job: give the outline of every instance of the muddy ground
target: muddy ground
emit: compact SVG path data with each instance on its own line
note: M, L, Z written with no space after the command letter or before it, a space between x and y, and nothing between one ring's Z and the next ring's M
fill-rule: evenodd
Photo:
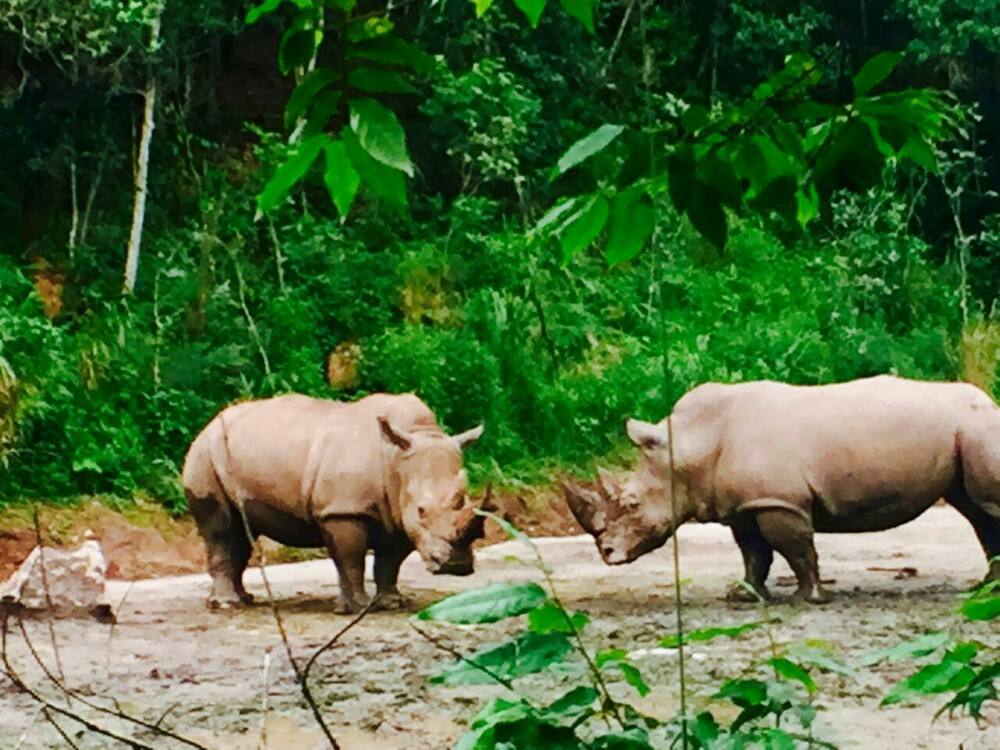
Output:
M69 686L96 696L115 697L123 708L214 748L322 748L325 743L301 702L267 605L260 604L239 612L213 613L202 608L208 578L189 575L134 582L113 581L110 592L120 620L114 628L94 622L60 621L54 624L61 666ZM990 624L959 625L954 613L957 594L985 572L980 546L965 521L949 508L937 506L912 524L876 534L821 536L818 543L823 574L836 597L832 604L799 608L779 603L769 608L770 634L781 645L817 638L831 644L845 661L932 629L951 628L961 635L1000 647L1000 632ZM427 677L449 659L413 631L405 613L373 613L317 662L312 681L318 699L344 750L443 750L450 747L480 703L504 690L491 687L441 687L428 684ZM669 718L678 705L676 654L655 648L658 638L672 631L675 616L669 545L629 566L609 568L600 563L589 537L539 538L563 600L593 616L585 638L592 648L629 647L654 690L638 704L651 715ZM880 710L879 699L911 669L911 664L882 664L853 678L819 673L817 735L844 748L1000 748L1000 717L994 705L990 726L979 730L970 720L931 719L941 700ZM689 628L740 623L760 617L756 606L725 603L723 592L742 570L739 554L725 527L692 525L681 530L682 577L686 593L685 620ZM333 613L337 577L330 561L318 560L268 568L295 654L308 655L349 619ZM479 550L476 575L468 578L429 577L416 555L405 563L400 584L419 608L446 594L491 582L537 577L517 543L501 543ZM742 675L770 653L763 630L733 640L696 645L690 650L689 693L697 706L727 677ZM38 714L34 702L5 683L0 688L0 748L44 748L68 746ZM501 638L514 628L502 624L476 627L430 626L451 645L466 649ZM29 655L20 633L13 633L9 648L13 665L28 682L56 702L59 698ZM532 676L518 683L528 695L550 695L574 683L575 675L564 672ZM46 624L28 621L25 628L43 658L54 664ZM114 743L63 722L79 748L113 747ZM130 731L156 748L181 747L98 715L95 720L116 731ZM772 590L789 594L788 569L780 560L772 573ZM248 588L261 599L263 590L258 572L249 572ZM617 683L613 689L626 696L628 687Z

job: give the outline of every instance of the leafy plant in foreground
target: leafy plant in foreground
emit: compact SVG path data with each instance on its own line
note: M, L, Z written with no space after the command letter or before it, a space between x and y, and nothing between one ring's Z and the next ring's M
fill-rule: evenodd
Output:
M1000 662L994 650L992 658L982 659L983 654L989 652L984 644L977 641L955 641L945 632L934 632L870 656L869 664L885 658L898 660L929 655L945 648L936 661L926 664L913 674L896 684L882 700L884 706L933 695L950 693L951 697L935 715L935 720L947 710L951 714L966 711L979 722L983 719L982 707L985 703L998 700L997 682L1000 678ZM959 611L967 621L992 621L1000 617L1000 581L993 581L976 588L960 607Z
M810 701L817 688L806 666L772 646L773 657L759 667L770 670L769 678L743 677L726 681L710 698L712 703L729 702L741 710L730 724L721 723L709 709L692 716L680 715L665 723L614 697L608 683L621 677L641 698L649 694L650 687L627 649L604 649L592 654L583 643L582 633L590 621L586 613L568 611L560 601L549 570L532 540L501 518L489 514L513 538L527 544L548 587L532 582L496 584L447 597L416 614L416 619L468 625L493 623L527 615L527 627L509 640L477 650L448 665L430 679L437 684L500 684L512 695L491 700L475 716L454 750L516 750L542 747L571 750L641 750L678 745L716 750L754 746L777 749L804 746L834 747L811 736L811 727L817 711ZM542 704L518 693L513 681L563 663L575 655L584 662L587 683L574 685L550 702ZM667 636L660 641L660 648L682 648L685 642L706 642L719 637L737 637L760 626L752 622L732 627L711 627ZM801 732L781 726L788 715L794 716Z

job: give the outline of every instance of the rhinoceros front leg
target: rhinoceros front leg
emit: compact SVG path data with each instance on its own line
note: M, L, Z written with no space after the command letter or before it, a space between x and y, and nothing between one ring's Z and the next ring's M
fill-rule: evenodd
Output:
M412 550L411 546L404 542L382 548L376 548L374 562L374 576L377 588L377 605L380 610L405 609L409 603L406 597L400 594L397 587L398 576L402 563Z
M745 583L756 592L756 596L741 586L734 586L727 593L727 599L733 601L756 602L758 596L768 600L770 596L765 584L773 561L773 548L762 535L754 521L750 518L749 521L743 520L733 525L732 530L734 538L742 553L745 567Z
M798 587L792 598L795 601L806 601L812 603L823 603L829 601L829 596L821 587L817 556L814 544L812 525L809 521L793 512L779 509L758 511L756 515L757 525L763 538L784 557L796 576Z
M333 518L323 521L323 529L328 551L338 571L341 596L337 612L351 614L359 612L367 606L369 601L364 586L365 557L368 546L368 530L366 522L353 518Z

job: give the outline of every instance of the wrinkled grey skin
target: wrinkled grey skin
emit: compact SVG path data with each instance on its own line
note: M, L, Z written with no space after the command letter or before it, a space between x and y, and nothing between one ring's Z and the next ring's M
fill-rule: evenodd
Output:
M601 556L610 566L630 562L665 543L679 525L690 520L728 523L744 557L746 583L761 596L767 596L765 584L775 550L787 560L799 583L794 599L825 602L813 539L814 532L864 532L888 529L913 520L942 497L970 521L989 560L1000 554L1000 410L984 392L969 384L924 382L881 376L828 386L793 386L767 381L731 385L705 384L690 391L677 403L672 418L673 451L667 420L654 424L630 418L625 426L629 439L643 451L636 469L621 482L602 470L597 489L565 485L566 502L583 528L594 537ZM991 563L987 579L1000 578L1000 563Z
M252 550L239 508L244 508L252 537L263 535L288 546L326 547L339 572L342 611L358 612L370 601L364 589L365 553L374 549L374 573L380 607L403 606L397 587L398 569L415 548L433 574L469 575L473 570L472 543L483 534L483 520L468 496L461 449L481 436L481 426L456 436L445 435L427 406L414 395L375 394L349 404L292 395L231 405L214 418L192 443L184 463L183 481L190 508L205 542L212 587L207 604L214 609L251 602L241 580Z

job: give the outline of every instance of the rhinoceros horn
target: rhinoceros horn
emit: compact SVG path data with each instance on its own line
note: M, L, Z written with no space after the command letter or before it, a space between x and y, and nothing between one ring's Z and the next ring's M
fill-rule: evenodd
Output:
M613 474L602 468L598 468L598 473L599 487L605 500L613 500L619 494L619 490L617 481Z
M470 544L484 535L485 516L476 514L473 504L468 504L463 510L455 522L455 526L458 531L458 537L463 544ZM496 509L492 502L492 486L488 484L480 510L493 513Z
M573 515L584 530L593 535L598 535L604 531L604 515L601 498L594 492L569 481L563 481L562 485L567 504Z

